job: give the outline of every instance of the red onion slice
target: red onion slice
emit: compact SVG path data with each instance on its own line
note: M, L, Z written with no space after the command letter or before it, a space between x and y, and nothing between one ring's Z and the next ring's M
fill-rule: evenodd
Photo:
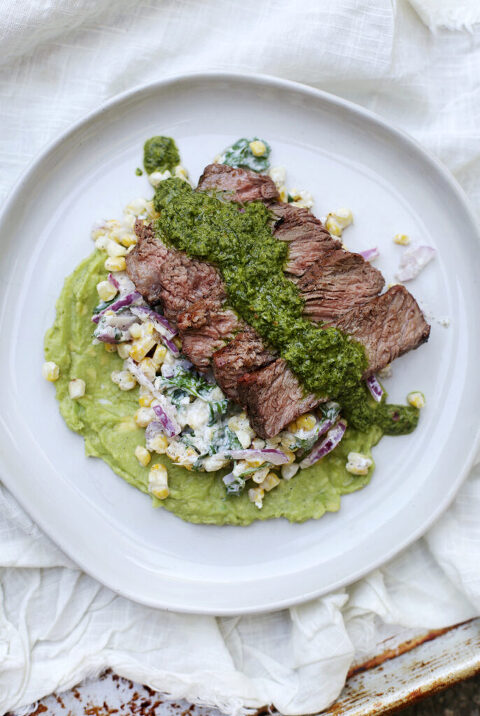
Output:
M177 422L174 415L174 410L162 393L156 390L152 382L147 377L140 367L134 362L132 358L128 358L126 362L128 369L137 380L139 384L147 389L161 405L163 412L168 420L169 429L171 432L170 437L179 434L181 431L181 427Z
M118 290L120 290L120 284L118 280L114 277L112 273L109 273L108 277L108 281Z
M340 442L344 435L347 425L344 420L339 420L337 424L332 428L330 429L325 438L314 446L310 454L300 462L300 468L304 469L313 465L333 450Z
M121 298L120 298L98 313L92 316L92 322L98 323L102 315L107 311L111 311L115 312L125 307L130 306L139 300L143 300L141 294L135 291Z
M414 279L420 272L434 257L436 253L434 248L427 246L420 246L409 250L404 253L400 262L399 270L394 276L400 281L406 281Z
M159 405L154 405L153 409L159 420L164 429L165 433L170 437L175 436L177 427L176 421L172 421L171 419L164 409Z
M364 380L372 396L376 402L380 402L382 398L384 392L382 388L375 375L373 374Z
M375 259L379 256L380 253L377 247L374 247L374 248L366 250L359 252L362 257L367 261L371 261Z

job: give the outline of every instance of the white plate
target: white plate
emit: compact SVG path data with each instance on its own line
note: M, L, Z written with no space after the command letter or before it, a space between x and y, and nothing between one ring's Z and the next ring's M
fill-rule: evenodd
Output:
M478 233L463 194L447 172L410 139L362 108L310 88L273 78L212 73L171 79L122 95L74 126L34 162L5 205L0 225L2 247L0 275L1 334L0 385L3 430L0 440L2 479L42 528L85 570L116 591L145 604L182 611L223 614L275 609L308 599L359 578L420 536L451 500L473 459L478 405L476 359L480 353L478 327ZM145 138L160 133L173 136L194 179L219 150L240 136L259 135L273 144L273 164L288 167L288 184L313 191L318 216L343 205L352 208L356 222L343 236L351 250L380 246L379 267L390 282L404 249L391 243L396 232L409 233L417 242L437 246L438 256L408 288L437 316L451 319L449 329L433 320L430 343L395 362L388 386L392 400L403 400L410 389L423 389L428 401L414 435L383 439L375 451L377 467L370 485L362 491L343 498L340 512L298 526L279 519L242 528L191 525L165 511L152 509L149 499L116 476L102 461L84 457L82 437L68 430L58 412L52 386L41 378L43 335L54 318L54 304L66 275L91 251L90 228L95 219L119 217L126 202L151 192L145 178L135 176Z

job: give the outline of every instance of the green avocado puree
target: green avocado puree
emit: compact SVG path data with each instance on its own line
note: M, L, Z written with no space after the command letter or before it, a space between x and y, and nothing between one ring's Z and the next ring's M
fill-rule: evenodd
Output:
M122 362L116 353L108 353L102 345L92 345L92 312L97 302L96 284L105 278L104 253L97 251L84 260L66 280L57 305L56 319L45 340L45 359L54 361L60 366L60 376L55 385L61 413L69 427L84 436L86 455L102 458L118 474L135 487L147 493L149 467L141 467L134 455L135 446L145 444L145 431L135 425L133 416L138 407L138 388L123 392L110 379L111 370L121 370ZM164 501L153 500L154 504L170 511L187 521L198 523L247 525L254 520L284 517L293 522L302 522L308 519L321 517L325 512L339 510L341 496L364 487L370 481L373 467L366 476L353 476L344 469L349 451L371 455L371 448L381 438L382 430L374 425L362 432L348 428L345 437L335 450L311 468L301 471L291 481L283 481L266 496L261 511L249 501L246 492L238 497L227 497L221 478L229 469L211 473L191 472L174 464L165 456L153 454L151 464L162 463L168 468L170 496ZM85 396L76 400L69 399L68 382L73 378L82 378L86 384Z
M305 390L340 402L343 414L354 428L364 431L376 423L386 434L400 434L410 432L416 427L419 411L409 406L390 406L374 403L362 379L367 363L364 347L337 328L315 324L302 316L304 303L295 284L286 277L283 270L288 255L288 244L277 240L272 233L273 216L262 202L252 202L242 207L215 196L193 191L191 187L180 179L173 178L159 183L155 193L154 204L161 217L156 221L156 234L165 243L196 257L213 263L219 268L226 285L230 304L270 345L274 346L300 380Z

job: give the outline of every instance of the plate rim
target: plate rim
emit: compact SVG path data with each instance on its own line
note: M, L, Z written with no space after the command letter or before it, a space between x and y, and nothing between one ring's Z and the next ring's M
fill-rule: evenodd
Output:
M137 85L112 97L81 117L55 137L33 157L8 193L0 213L0 224L16 202L31 173L53 152L90 122L100 119L102 115L116 106L143 94L154 93L178 83L207 80L214 81L241 81L281 89L296 91L303 95L319 99L373 123L395 135L398 140L411 147L441 176L462 207L470 223L478 245L480 242L480 233L477 218L470 201L459 183L444 164L414 138L369 109L333 94L302 83L266 74L210 70L167 75L163 79ZM339 577L327 587L320 587L294 597L287 597L263 603L233 608L211 608L205 603L199 609L196 605L174 604L168 601L144 598L125 584L102 578L100 564L97 568L88 565L58 539L58 532L36 507L35 502L24 501L14 479L4 482L7 488L48 537L84 571L109 588L128 598L151 607L186 613L210 615L214 616L259 613L279 610L305 602L353 583L391 559L401 551L421 537L450 505L472 466L480 443L480 424L476 429L475 437L459 471L450 486L429 516L423 523L381 557L343 577ZM9 472L6 458L0 453L1 478Z

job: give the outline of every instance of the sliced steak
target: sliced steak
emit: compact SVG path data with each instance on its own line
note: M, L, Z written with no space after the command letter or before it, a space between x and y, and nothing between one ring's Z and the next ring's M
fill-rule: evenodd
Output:
M224 346L226 342L232 339L235 333L242 329L245 325L235 312L229 309L223 309L221 301L207 299L193 304L190 308L178 315L177 323L182 343L182 351L199 370L203 371L208 369L213 354Z
M238 393L241 404L246 406L251 425L258 435L264 438L272 437L278 434L287 424L323 401L313 394L305 396L301 384L288 368L284 360L280 358L261 369L244 375L238 381Z
M414 298L403 285L395 285L382 295L378 296L361 306L352 310L333 322L336 327L348 334L355 340L363 344L365 348L368 360L368 367L365 376L376 372L390 363L399 356L417 347L428 340L430 328Z
M278 191L273 181L269 176L260 174L247 169L235 168L222 164L208 164L199 180L197 190L205 192L211 190L228 193L226 197L230 201L243 203L256 200L267 201L278 199Z
M222 301L226 298L225 288L220 275L216 268L210 264L190 258L184 253L166 248L154 235L153 227L137 220L135 224L135 231L139 239L132 252L126 256L127 271L128 275L147 302L153 304L161 302L166 318L175 323L178 315L202 299L207 299Z
M238 402L239 398L238 389L238 381L245 373L256 370L274 361L278 357L275 353L267 348L254 330L247 326L224 347L214 353L213 358L213 371L217 382L227 397Z
M341 248L337 248L328 252L319 260L311 265L302 276L297 278L295 282L303 299L305 300L304 315L315 322L327 322L335 319L350 310L367 302L381 291L385 282L381 273L367 262L360 254L352 253Z
M287 273L297 277L302 276L309 267L316 262L321 260L328 252L341 247L341 242L331 236L322 223L307 209L294 206L288 203L274 203L271 207L274 214L278 219L273 232L277 239L288 243L289 247L287 264L284 269Z

